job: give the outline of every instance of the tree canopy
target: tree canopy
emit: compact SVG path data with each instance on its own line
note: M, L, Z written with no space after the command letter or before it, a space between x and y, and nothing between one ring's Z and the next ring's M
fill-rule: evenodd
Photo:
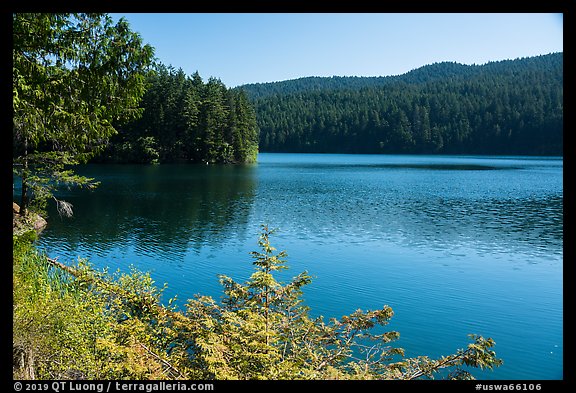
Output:
M13 18L13 153L14 172L23 180L21 208L26 212L30 191L36 200L41 203L51 196L51 190L60 183L94 186L91 180L76 175L65 167L87 160L105 147L108 139L117 132L114 124L136 118L142 113L138 105L145 91L145 76L153 60L153 47L143 44L140 35L131 31L125 18L116 23L106 14L82 14L14 13Z
M105 161L143 163L185 162L200 163L238 163L255 162L258 150L258 132L254 110L243 91L228 89L219 79L210 78L205 83L197 72L187 77L183 70L159 63L147 79L148 87L141 103L142 117L119 127L119 134L111 140L110 146L99 159Z
M260 150L266 152L357 153L486 154L562 155L563 151L563 53L554 54L468 66L451 62L431 64L399 76L383 77L311 77L289 81L241 86L254 104L260 130Z

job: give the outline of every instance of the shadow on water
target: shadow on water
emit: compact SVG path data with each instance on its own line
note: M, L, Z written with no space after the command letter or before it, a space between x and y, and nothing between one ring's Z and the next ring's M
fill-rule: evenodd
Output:
M302 169L355 169L408 169L458 171L476 171L499 170L503 170L518 169L513 166L494 166L479 164L432 164L426 164L410 163L402 164L398 163L378 164L369 164L357 163L349 165L336 165L328 163L324 164L308 164L305 163L297 165L290 165L293 167L298 167ZM279 163L275 165L282 166L285 164Z
M145 166L121 165L89 165L79 168L78 172L83 175L93 177L102 183L95 191L89 192L84 190L61 192L57 196L74 205L74 218L61 220L52 203L49 209L49 225L43 236L47 243L67 242L65 248L73 250L80 246L104 252L112 248L125 249L132 246L137 253L150 256L157 255L163 258L180 258L189 251L199 252L204 244L217 244L238 234L243 234L248 221L255 193L256 181L253 175L254 168L250 166L223 166L175 165Z

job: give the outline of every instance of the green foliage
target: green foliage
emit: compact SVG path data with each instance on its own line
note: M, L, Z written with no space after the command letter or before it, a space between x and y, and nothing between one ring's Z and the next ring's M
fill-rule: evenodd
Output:
M197 72L190 77L186 76L182 69L175 69L158 63L155 70L147 79L148 87L141 104L143 114L140 119L121 125L119 134L111 140L109 147L99 159L105 161L140 163L159 162L227 163L247 163L255 161L258 149L258 132L254 110L242 91L228 89L219 79L211 78L205 83Z
M187 301L185 311L178 311L170 298L166 307L160 304L162 290L155 287L149 275L134 270L129 274L96 272L83 260L75 268L62 265L38 253L24 237L14 238L14 266L13 291L14 297L13 376L19 379L63 379L79 377L93 379L425 379L440 375L452 379L472 379L470 368L492 368L502 363L493 350L494 340L473 335L467 348L436 360L427 357L405 358L403 349L389 345L400 337L396 331L374 333L388 324L394 313L390 307L369 311L358 310L349 315L326 322L322 317L311 317L302 297L304 286L310 284L312 278L304 271L286 283L277 281L274 273L287 268L285 251L278 252L269 241L274 231L264 225L259 241L260 251L253 252L255 271L245 283L239 283L227 276L218 277L224 290L221 302L199 295Z
M47 152L38 152L14 158L13 163L13 174L21 178L25 185L33 197L27 206L30 210L40 213L44 211L48 200L52 198L59 202L53 196L53 192L59 188L64 187L70 188L71 186L83 187L87 189L95 189L99 184L95 179L77 175L69 167L79 163L69 152L51 151Z
M94 186L92 179L75 176L68 167L85 161L104 148L109 137L116 133L113 122L124 122L135 118L141 114L138 104L145 91L145 77L153 56L153 49L148 45L143 45L139 35L130 31L128 24L123 18L114 25L111 18L103 14L58 14L14 13L13 18L13 143L14 172L22 181L22 195L21 208L24 215L28 207L30 196L38 201L36 208L40 208L52 194L53 188L60 183Z
M116 275L104 280L105 275L94 272L85 261L80 261L72 277L68 271L54 266L45 256L38 253L26 239L14 239L13 294L14 301L13 320L13 378L24 379L168 379L179 377L164 362L165 354L152 352L156 346L151 335L150 304L158 304L160 293L154 286L148 274L134 273L130 275Z
M469 66L447 62L428 65L399 76L381 77L317 77L241 86L251 99L256 111L260 133L260 150L271 152L360 153L489 154L528 154L561 155L563 151L563 53Z

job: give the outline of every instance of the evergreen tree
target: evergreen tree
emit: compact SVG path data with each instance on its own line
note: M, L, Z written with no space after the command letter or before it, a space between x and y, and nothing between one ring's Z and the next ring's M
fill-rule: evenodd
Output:
M305 78L289 81L241 86L253 102L260 130L260 144L262 151L282 152L372 153L515 154L562 154L563 80L563 53L469 66L453 63L438 63L422 67L403 75L391 77L360 77Z
M90 179L76 175L68 166L83 162L102 150L111 136L116 133L113 122L125 122L140 115L138 104L145 90L145 76L152 60L153 50L150 46L142 44L140 36L130 30L127 21L122 19L114 25L111 18L103 14L59 14L15 13L13 19L13 171L22 181L21 214L25 215L32 196L40 210L58 184L79 185L93 187L97 184ZM70 212L69 205L64 204L66 212Z
M106 161L146 163L151 162L238 163L255 162L258 149L258 131L254 109L242 91L228 89L219 79L211 78L205 83L197 72L187 78L181 69L177 70L159 63L156 67L155 73L149 77L147 90L142 101L143 116L137 120L121 126L119 134L112 140L108 149L99 160Z

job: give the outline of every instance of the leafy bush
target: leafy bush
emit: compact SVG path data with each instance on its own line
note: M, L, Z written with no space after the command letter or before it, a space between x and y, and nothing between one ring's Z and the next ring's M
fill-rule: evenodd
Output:
M389 305L373 311L358 310L347 316L326 322L323 317L312 318L302 299L302 288L312 281L307 272L300 273L287 283L278 282L273 273L287 268L285 251L277 252L269 241L273 231L264 225L259 241L260 251L252 253L255 271L244 284L223 275L219 277L224 293L221 302L199 295L187 301L184 311L177 311L172 298L165 307L159 302L163 289L158 289L149 275L134 270L129 274L95 272L84 260L72 268L46 258L21 239L14 241L14 301L13 378L48 379L83 378L96 379L419 379L440 376L452 379L474 379L467 369L499 366L502 362L491 349L495 341L474 335L468 347L436 360L427 357L405 358L403 350L389 344L400 337L398 332L372 333L376 326L386 326L394 314Z

